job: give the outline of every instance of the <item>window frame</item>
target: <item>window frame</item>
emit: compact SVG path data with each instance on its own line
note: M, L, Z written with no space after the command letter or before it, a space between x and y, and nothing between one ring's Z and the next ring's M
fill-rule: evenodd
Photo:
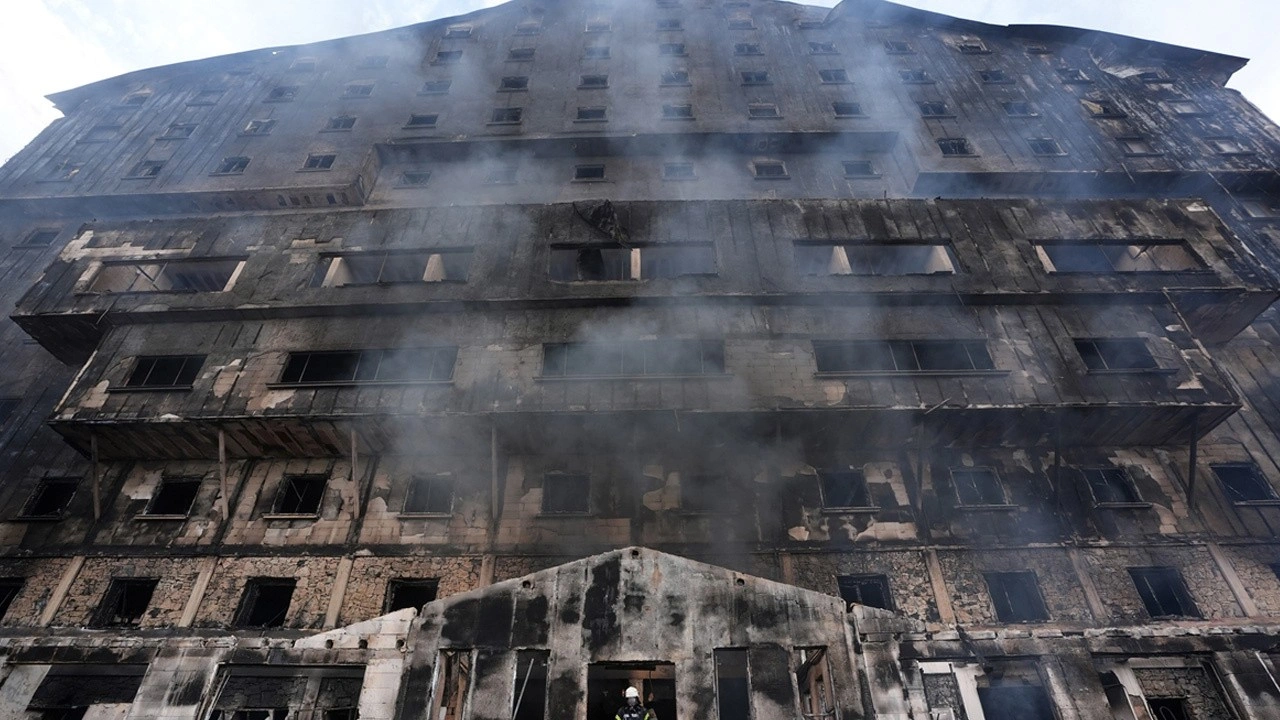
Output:
M1040 587L1038 575L1034 570L1021 570L1017 571L995 571L982 573L991 600L996 622L1011 624L1026 624L1052 622L1052 618ZM1015 592L1024 600L1030 601L1032 606L1019 609L1018 604L1013 601Z
M91 627L104 628L138 628L145 618L147 609L151 606L155 598L154 594L161 578L156 577L112 577L106 590L90 621ZM120 614L114 611L125 606L130 592L140 590L145 592L147 601L132 620L117 620Z
M451 384L453 380L457 365L458 345L431 345L394 348L368 348L345 350L294 351L287 354L279 380L267 384L267 388L313 388L394 385ZM363 356L377 354L377 371L381 369L381 364L387 353L400 352L430 352L427 358L433 371L427 374L433 374L437 361L442 365L446 354L452 354L448 378L404 379L368 379L360 377L360 363L369 361ZM305 380L307 368L313 357L322 355L354 355L350 378L334 380ZM296 380L285 380L295 359L307 356ZM436 352L441 353L441 357L436 357Z
M298 583L296 578L272 577L255 576L247 579L230 626L236 629L257 630L286 627L289 613L293 608L293 602ZM255 607L261 596L262 590L285 588L289 588L289 601L280 614L278 622L273 621L262 624L250 624L250 620L255 613Z
M66 518L71 505L78 494L83 478L69 476L52 476L40 478L15 517L15 521L24 522L42 521L53 522L61 521ZM61 486L70 488L68 493L55 512L37 515L32 513L34 506L38 505L43 498L43 494L52 486Z
M1150 508L1152 504L1143 500L1140 491L1127 467L1112 465L1095 465L1078 468L1093 499L1093 507L1104 509L1135 509ZM1126 498L1120 500L1100 499L1098 490L1099 486L1121 488L1120 493Z
M406 488L405 499L399 514L403 517L452 517L456 494L457 485L456 478L450 473L418 473L410 476ZM448 494L448 509L428 509L433 505L432 501L439 492L437 488L442 487L447 484ZM425 502L425 509L409 509L422 499L418 497L419 488L424 485L428 488L428 492Z
M948 467L948 476L955 498L957 508L963 510L1010 510L1019 507L1010 501L1007 487L996 468L988 466ZM1000 493L1000 502L990 502L984 495L984 490L975 483L972 486L977 495L976 499L983 501L975 503L967 502L961 491L960 484L957 480L957 473L971 475L979 473L988 473L994 484L994 490Z
M186 519L191 516L203 482L203 478L191 476L177 476L173 477L163 477L156 486L146 505L136 518L151 520L161 520ZM173 487L179 485L190 485L195 486L184 513L163 513L153 512L154 507L167 487Z
M539 506L539 517L580 517L592 515L591 490L591 477L589 473L581 472L570 472L553 471L543 473L542 482L542 493ZM548 507L548 499L554 495L547 492L548 484L552 482L576 483L566 488L557 489L555 499L580 499L581 503L565 509L553 509ZM569 492L575 489L579 492Z
M1007 375L1009 371L998 368L990 352L988 340L965 338L939 339L860 339L847 340L812 340L816 377L873 377L877 376L912 377L979 376L996 376ZM860 353L873 360L887 361L893 368L839 369L822 370L821 354L830 352ZM970 368L936 369L921 369L921 354L929 350L929 346L957 346L945 349L950 353L963 353L969 364ZM908 354L915 365L915 369L899 367L900 361L907 359Z
M1257 464L1252 462L1230 462L1228 463L1212 463L1210 467L1226 500L1232 504L1239 507L1280 505L1280 494L1268 479ZM1235 471L1242 470L1247 470L1251 479L1255 484L1256 489L1263 491L1265 497L1245 498L1243 494L1233 489L1233 483L1229 482L1221 471L1227 470Z
M1205 617L1197 605L1179 569L1172 566L1143 566L1126 568L1148 614L1152 619L1181 618L1199 619ZM1159 578L1162 583L1168 583L1163 592L1172 594L1180 612L1169 613L1165 612L1155 613L1152 608L1158 606L1161 611L1165 610L1164 603L1159 599L1157 589L1152 587L1151 578Z
M873 501L863 468L825 468L817 470L817 478L822 511L826 513L835 513L874 512L880 509ZM829 496L828 479L833 479L838 477L852 477L857 479L852 483L856 486L851 494L857 499L862 499L862 504L833 504L835 499Z
M281 518L288 519L319 518L329 489L329 475L321 473L287 473L281 477L268 511L262 513L261 517L266 520ZM314 500L314 508L307 509L312 501L307 495L315 491L313 487L318 484L319 489ZM297 482L304 482L308 485L299 489ZM290 494L296 495L296 499L291 499ZM296 502L296 507L289 505Z
M896 604L893 599L891 580L887 574L881 573L855 573L846 575L837 575L837 594L846 605L846 612L851 611L851 605L857 604L867 607L875 607L896 612ZM851 590L861 601L864 587L875 585L878 591L882 594L885 601L884 606L875 605L846 599L846 589Z
M1162 367L1147 343L1146 339L1141 337L1096 337L1078 338L1072 337L1072 341L1078 357L1086 368L1086 374L1169 374L1176 373L1178 369ZM1135 353L1150 361L1150 364L1113 367L1107 357L1109 353ZM1103 367L1096 367L1090 364L1090 357L1096 357L1104 363ZM1086 344L1092 346L1092 351L1087 355L1081 348Z
M108 392L144 392L149 391L164 392L192 390L196 381L200 380L200 374L209 355L140 355L134 357L134 362L128 374L119 385L109 386ZM174 381L180 381L189 376L191 382L166 385L152 384L147 382L159 363L176 360L181 362ZM144 376L135 383L134 378L142 369L143 363L150 363L151 367ZM194 365L194 370L188 371L189 365Z

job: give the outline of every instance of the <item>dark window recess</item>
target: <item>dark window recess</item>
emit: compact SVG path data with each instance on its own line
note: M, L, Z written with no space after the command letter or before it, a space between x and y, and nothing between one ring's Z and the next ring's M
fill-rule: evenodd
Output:
M687 162L676 162L672 163L664 163L663 168L663 180L689 180L696 179L695 169L693 163Z
M1113 504L1129 504L1142 502L1127 471L1120 467L1107 467L1105 468L1085 468L1082 472L1092 492L1096 504L1100 505Z
M1171 567L1135 567L1128 569L1139 594L1150 616L1154 618L1165 617L1202 617L1194 603L1178 570Z
M435 56L434 62L438 64L453 64L458 62L462 59L463 51L459 50L451 50L447 51L438 51Z
M202 367L206 356L144 356L137 359L133 370L123 385L127 388L190 388Z
M808 43L809 51L812 54L839 54L834 42L816 41L812 41Z
M69 161L64 161L55 164L50 167L45 177L47 181L67 181L72 180L84 169L84 163Z
M0 621L6 616L14 600L24 587L26 579L18 577L6 577L0 579Z
M606 107L596 107L581 107L577 108L576 120L585 122L592 121L606 121Z
M860 103L848 101L837 101L832 103L833 111L836 117L856 117L864 114Z
M682 474L680 482L680 508L682 512L690 514L732 513L736 508L734 489L729 486L725 475L710 473Z
M896 373L985 371L995 369L984 340L898 340L894 341L814 341L815 360L818 372L885 372Z
M965 54L987 54L989 51L982 41L961 41L956 45L956 49Z
M900 78L904 83L913 84L923 84L932 83L932 80L927 71L923 69L915 69L913 70L903 70L899 71Z
M32 519L62 519L77 490L79 478L45 478L40 481L20 512L20 517Z
M685 86L690 84L688 72L683 70L667 70L662 73L661 78L661 85L667 85Z
M93 663L78 664L58 663L51 666L31 697L26 715L20 712L15 716L44 720L80 720L92 706L94 718L117 714L102 706L120 705L127 706L134 701L147 666L100 660Z
M1195 720L1189 709L1188 699L1179 697L1171 698L1146 698L1152 720Z
M30 247L45 247L49 246L55 241L59 234L59 230L53 229L37 229L29 234L24 240L22 245Z
M232 157L224 158L215 170L215 174L240 174L245 171L251 159L243 156Z
M335 154L309 154L304 163L303 169L310 170L326 170L331 169L336 158Z
M1047 262L1049 272L1068 273L1120 273L1196 271L1202 269L1204 265L1181 243L1173 242L1142 244L1058 243L1041 243L1036 246Z
M885 51L891 54L911 54L914 52L911 45L908 42L900 40L888 40L884 42Z
M1228 499L1236 503L1276 501L1278 495L1257 466L1250 463L1213 464L1211 468L1221 484Z
M1158 365L1142 339L1135 338L1079 339L1073 341L1077 350L1089 371L1112 370L1149 370L1158 369Z
M162 480L148 504L143 514L151 516L187 516L191 510L201 485L201 480L197 478L175 478Z
M589 46L584 48L583 53L583 59L608 59L610 56L610 48L607 46Z
M1081 104L1092 117L1097 118L1122 118L1126 117L1126 113L1121 110L1114 102L1106 99L1086 98L1080 100Z
M858 575L845 575L837 576L838 591L843 601L848 605L856 604L890 610L893 609L888 577L884 575L878 574L862 574Z
M152 178L157 177L165 165L164 161L152 160L138 162L130 171L129 176L136 178Z
M757 43L738 43L734 46L736 55L758 55L762 54L760 45Z
M1066 154L1056 140L1049 138L1036 138L1027 140L1033 153L1037 155L1051 155L1056 156Z
M950 472L958 503L962 506L1001 506L1007 504L1005 492L997 474L992 468L952 468Z
M219 292L224 291L243 261L211 258L163 263L105 263L95 276L89 288L91 292L109 293L120 292Z
M965 138L938 138L937 142L943 155L946 156L969 156L974 154L973 148L969 141Z
M374 83L353 83L345 86L343 94L344 98L363 98L371 96L374 88Z
M829 84L843 84L849 82L849 77L847 71L843 69L823 69L818 71L821 82Z
M655 340L651 341L625 341L607 344L577 343L549 343L544 346L543 377L618 377L712 375L724 373L724 343L720 341L678 340Z
M419 610L426 604L432 602L437 598L439 582L437 579L420 579L398 578L389 581L384 606L384 612L389 613L408 608Z
M599 74L580 75L580 81L579 88L584 89L596 89L608 87L608 75Z
M790 177L783 162L779 161L756 161L752 165L754 176L760 179L785 179Z
M842 161L842 165L844 172L845 178L862 177L873 177L877 175L871 161L860 160L858 161ZM951 272L951 269L939 269L927 272ZM907 246L898 246L905 249L911 249ZM893 255L892 251L887 255ZM848 252L846 247L846 258ZM948 261L947 265L952 264Z
M296 585L296 580L288 578L275 578L257 577L248 580L234 620L234 626L241 628L265 628L282 627L286 619Z
M1000 84L1013 82L1004 70L993 69L989 70L980 71L979 75L982 81L989 84Z
M101 604L94 615L93 624L100 627L111 626L131 626L138 625L151 601L158 582L158 578L113 578Z
M694 119L693 109L691 104L680 104L676 105L670 104L664 104L662 107L662 115L663 119L685 120Z
M317 385L380 382L446 381L451 379L458 349L452 346L438 347L328 352L292 352L279 382L285 384Z
M428 184L431 176L431 171L425 170L419 170L415 171L405 171L401 176L401 184L408 186L422 186Z
M464 39L472 37L473 28L469 25L457 25L446 28L445 38L450 39Z
M439 114L431 113L433 114L411 114L405 126L409 128L425 128L434 127L437 125Z
M516 654L516 664L512 698L511 720L542 720L546 717L549 664L550 652L545 650L518 650Z
M420 89L420 94L443 94L448 92L451 86L451 80L431 80L425 82Z
M333 131L349 130L353 128L357 118L352 116L337 116L329 118L324 129Z
M526 47L514 48L509 50L507 60L517 62L532 61L535 56L535 48Z
M282 481L272 507L271 513L294 515L313 515L318 514L327 484L327 477L323 475L285 475Z
M403 512L409 514L447 514L451 512L454 492L454 482L452 476L441 474L439 475L429 475L413 476L409 480Z
M983 573L994 605L997 619L1002 622L1014 623L1046 621L1050 618L1038 588L1036 573L1030 571Z
M949 110L945 102L937 101L929 101L919 103L920 112L923 117L950 117Z
M8 422L9 418L21 403L21 398L0 398L0 427Z
M271 89L268 94L268 100L275 101L289 101L295 99L301 87L294 85L288 86L278 86Z
M861 471L847 470L820 470L818 473L822 497L823 508L863 508L871 505L865 478Z
M529 80L528 76L508 76L502 78L500 82L500 90L507 91L513 91L528 90Z
M1013 117L1033 117L1037 115L1034 107L1030 102L1024 101L1010 101L1004 103L1003 106L1007 115Z
M241 134L250 135L265 135L269 134L276 124L277 121L272 119L255 119L248 122Z
M513 108L495 108L491 114L490 122L494 124L516 124L522 122L522 108L517 107Z
M605 179L605 166L602 164L575 165L573 180L578 181L596 181Z
M1141 137L1121 137L1116 139L1120 145L1122 150L1126 155L1137 156L1142 156L1159 155L1160 153L1148 139Z
M121 128L119 125L111 124L104 124L91 127L87 133L81 139L82 142L103 142L115 139Z
M549 275L552 280L564 282L583 281L626 281L676 277L688 275L711 275L716 273L714 250L710 244L675 244L667 245L626 247L619 245L555 246L551 249Z
M544 475L541 511L545 513L588 513L590 508L590 477L585 474L572 474L551 473Z
M1028 685L998 685L978 688L978 695L982 710L986 720L1055 720L1056 716L1049 697L1042 687Z
M716 681L716 694L718 714L716 720L739 720L752 717L750 700L751 694L748 679L748 652L744 649L715 649L713 653Z
M1085 73L1080 69L1072 67L1063 67L1056 70L1061 81L1068 84L1077 83L1090 83L1091 81Z
M191 137L198 125L190 123L179 123L169 125L164 133L161 137L164 139L185 139Z
M770 83L769 73L766 71L741 71L742 84L747 85L761 85Z

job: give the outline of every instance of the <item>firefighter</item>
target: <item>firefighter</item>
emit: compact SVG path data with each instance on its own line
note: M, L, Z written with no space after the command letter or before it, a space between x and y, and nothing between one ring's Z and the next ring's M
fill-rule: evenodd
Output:
M615 720L656 720L656 715L650 710L640 704L640 692L634 687L628 687L625 692L626 704L618 710L615 716Z

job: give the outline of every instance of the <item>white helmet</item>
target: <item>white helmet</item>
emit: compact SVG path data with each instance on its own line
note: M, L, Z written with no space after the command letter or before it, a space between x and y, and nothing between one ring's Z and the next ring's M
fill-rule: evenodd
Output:
M638 690L634 687L628 687L625 692L625 698L639 698L640 694Z

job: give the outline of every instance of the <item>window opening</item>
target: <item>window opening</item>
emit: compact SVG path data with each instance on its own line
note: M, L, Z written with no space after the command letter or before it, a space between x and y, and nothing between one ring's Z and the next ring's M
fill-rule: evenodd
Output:
M847 606L855 604L890 610L893 610L888 577L882 574L837 575L838 592Z
M736 508L735 493L728 484L725 475L714 473L682 473L680 477L680 510L688 514L723 514L731 512Z
M331 169L336 158L335 154L309 154L304 163L303 169L308 170L326 170Z
M579 89L599 89L608 87L608 75L602 74L581 75Z
M220 292L225 290L242 264L242 260L200 259L162 263L136 263L124 262L104 264L95 276L88 289L92 292L106 293L123 292Z
M1038 115L1034 107L1030 102L1024 101L1011 101L1003 103L1006 114L1011 117L1034 117Z
M151 601L158 582L158 578L113 578L106 594L94 617L93 624L100 627L113 626L135 626L139 624Z
M431 114L411 114L405 126L407 128L428 128L436 126L440 115L433 113Z
M924 117L950 117L949 111L945 102L937 101L919 102L920 113Z
M451 86L451 80L431 80L425 82L420 90L420 94L444 94L448 92Z
M439 581L435 579L421 579L397 578L389 581L384 609L384 613L389 613L408 608L419 610L426 604L432 602L437 598Z
M871 506L868 490L863 472L854 470L820 470L818 473L824 508L863 508Z
M590 511L590 479L588 474L548 473L544 475L541 511L545 513L567 513L582 514Z
M0 578L0 621L6 616L13 602L25 585L25 578L15 577L8 577L4 578Z
M651 341L626 341L611 343L553 343L544 345L543 377L616 377L716 375L725 373L723 341L679 340L655 340Z
M1121 467L1105 467L1101 468L1086 468L1081 471L1089 485L1097 505L1118 505L1139 503L1141 500L1127 471Z
M449 381L452 377L457 354L456 345L434 347L373 350L305 352L291 352L279 383L299 385L354 384L372 382Z
M349 130L353 128L357 118L352 116L336 116L328 119L325 130L334 131L338 131Z
M1147 703L1153 720L1194 720L1190 712L1187 698L1176 697L1178 698L1147 698Z
M296 98L300 90L300 86L294 85L289 85L285 86L277 86L271 89L268 94L268 101L281 102L285 102L290 101Z
M168 126L165 132L161 137L163 139L186 139L192 136L197 125L192 123L176 123Z
M821 81L826 84L844 84L849 82L848 72L843 69L823 69L818 71Z
M56 229L41 228L31 232L23 241L22 245L30 247L46 247L51 245L57 237L60 231Z
M272 507L272 512L276 514L303 515L314 515L318 513L325 492L327 477L323 475L286 475L283 479Z
M762 53L760 44L756 43L738 43L734 45L736 55L761 55Z
M468 279L472 250L468 248L452 249L443 248L430 252L395 252L321 256L311 283L312 287L340 287L352 285L384 285L426 282L464 282ZM417 171L427 176L420 184L424 184L431 174L427 171Z
M61 519L75 494L79 482L79 478L43 478L39 483L24 505L19 517L29 519Z
M519 124L522 120L522 108L516 107L512 108L496 108L491 112L490 124Z
M528 89L529 81L528 76L506 76L501 79L500 84L500 90L505 91L520 91Z
M1145 244L1059 243L1043 242L1035 245L1048 272L1065 273L1121 273L1194 271L1203 269L1203 265L1182 242L1149 242Z
M1043 688L1031 685L994 685L990 687L977 687L980 704L986 720L1056 720L1051 701Z
M848 101L836 101L832 103L833 111L836 117L857 117L864 114L860 103Z
M449 514L452 510L454 483L452 476L447 474L413 476L409 480L403 512L407 514Z
M995 470L988 468L952 468L950 472L958 503L962 506L978 507L987 506L1002 506L1008 504L1004 489Z
M663 180L691 180L696 179L695 170L693 163L687 162L676 162L672 163L664 163L663 168Z
M463 55L463 50L450 50L446 51L437 51L434 62L437 64L454 64L460 62Z
M997 619L1002 622L1017 623L1047 621L1049 617L1039 590L1036 573L1029 571L1005 572L983 573L994 605Z
M1256 465L1250 463L1212 464L1212 470L1222 486L1228 499L1234 503L1265 502L1276 500L1278 495Z
M662 107L662 119L683 120L690 120L694 118L693 108L691 104L664 104Z
M1075 346L1089 371L1124 370L1155 370L1159 367L1142 339L1134 338L1109 338L1105 339L1078 339L1074 341Z
M787 179L789 176L784 163L780 161L755 161L752 165L755 177L758 179Z
M169 478L161 481L158 487L147 505L143 514L150 516L187 516L190 512L200 488L201 482L200 478Z
M713 654L715 668L718 720L740 720L751 717L750 692L748 676L748 652L744 649L714 649Z
M248 580L233 624L239 628L265 628L282 627L285 623L296 584L296 579L284 578L255 577Z
M546 650L518 650L516 660L516 669L511 716L512 720L543 720L546 712L547 684L550 652Z
M1037 155L1051 155L1056 156L1065 154L1062 148L1056 140L1049 138L1034 138L1028 140L1032 152Z
M983 371L995 370L984 340L953 340L835 341L814 340L813 344L817 371L855 373L859 372L902 373Z
M567 245L553 246L550 253L550 279L563 282L586 281L636 281L694 275L714 275L716 271L714 249L710 244L677 244L630 247L619 245ZM685 163L688 167L688 180L693 178L692 164ZM687 179L683 177L670 177L664 173L664 179Z
M250 158L242 156L224 158L215 170L215 174L242 174L246 169L250 161Z
M657 720L672 720L678 717L676 710L676 678L673 664L662 662L637 662L633 663L593 663L588 665L587 682L587 718L614 718L626 704L625 692L628 687L635 687L640 694L640 704L652 711Z
M606 107L581 107L577 108L576 120L580 122L602 122L606 120Z
M508 61L520 62L533 61L535 54L535 48L529 47L523 47L521 48L512 48L508 54Z
M938 138L937 142L943 155L946 156L970 156L975 154L972 146L966 138Z
M1202 617L1193 601L1178 570L1172 567L1135 567L1127 569L1149 614L1152 618L1171 617Z
M272 119L255 119L249 121L242 132L242 134L249 135L268 135L274 127L277 121Z
M836 713L832 684L832 678L825 647L812 647L810 648L797 648L795 652L796 674L801 712L801 720L834 720Z
M454 649L441 651L437 666L437 692L433 693L439 704L431 715L437 720L460 720L464 715L465 706L468 702L473 677L474 655L472 650Z
M374 83L350 83L344 87L343 97L348 98L366 98L371 96L374 88Z
M190 388L202 367L206 356L142 356L137 359L133 371L124 383L124 388Z
M135 178L152 178L157 177L165 165L164 161L154 160L147 160L137 163L131 170L129 176Z

